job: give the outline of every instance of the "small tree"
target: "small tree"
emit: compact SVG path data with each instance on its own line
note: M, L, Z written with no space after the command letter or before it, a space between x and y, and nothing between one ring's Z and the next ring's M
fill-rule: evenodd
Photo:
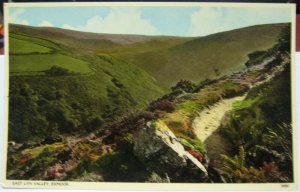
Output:
M196 86L194 83L188 80L180 80L175 86L170 89L173 91L173 92L178 90L182 90L189 93L193 92Z
M46 74L52 76L62 76L71 74L71 72L67 69L54 65L55 66L53 66L48 70L45 71Z

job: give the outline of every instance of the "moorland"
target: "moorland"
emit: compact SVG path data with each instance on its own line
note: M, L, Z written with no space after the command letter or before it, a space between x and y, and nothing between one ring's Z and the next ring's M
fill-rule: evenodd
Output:
M256 182L260 183L273 182L289 182L293 181L290 69L290 24L270 24L253 26L200 37L154 36L88 33L48 27L34 27L10 24L9 29L9 109L7 179L25 180L117 181L126 182Z

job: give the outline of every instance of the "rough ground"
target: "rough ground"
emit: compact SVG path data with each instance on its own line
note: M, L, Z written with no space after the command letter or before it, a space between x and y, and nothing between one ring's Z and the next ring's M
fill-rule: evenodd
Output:
M246 97L247 93L242 96L238 96L231 98L227 99L223 99L211 106L201 111L198 115L194 120L192 124L193 130L196 135L206 146L208 154L207 154L210 159L213 166L217 168L222 168L222 160L220 154L229 155L232 148L231 144L225 137L220 134L219 128L226 123L227 114L231 111L233 103L242 100ZM244 71L235 74L228 78L240 83L248 85L251 88L255 87L263 83L270 81L275 75L283 70L283 66L287 63L285 58L283 58L283 62L266 73L262 76L256 79L249 78L245 73L251 71L253 72L263 70L267 64L273 61L276 58L274 57L264 60L261 64L250 67Z
M205 142L209 136L219 128L221 120L226 112L230 111L234 102L243 100L245 97L245 95L241 96L240 96L228 99L224 99L217 103L205 109L198 114L198 116L193 122L192 126L196 135L201 141Z

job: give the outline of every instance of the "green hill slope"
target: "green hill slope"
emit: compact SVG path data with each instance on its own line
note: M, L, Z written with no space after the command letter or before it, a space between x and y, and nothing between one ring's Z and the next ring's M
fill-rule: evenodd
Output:
M164 48L159 47L155 50L143 52L134 52L128 53L126 52L114 53L118 56L125 60L129 60L147 71L156 78L161 85L168 87L175 84L180 79L185 79L197 82L201 81L207 78L214 78L219 75L229 74L229 73L245 67L244 63L248 60L248 54L254 51L261 50L265 50L272 47L275 43L281 30L287 24L275 24L273 25L266 25L256 26L224 32L199 38L194 38L172 46ZM152 44L153 40L152 40L147 43Z
M11 26L11 33L15 36L17 34L25 36L29 35L49 40L57 44L62 48L74 53L76 55L85 55L96 54L101 56L106 55L111 55L122 60L135 64L145 70L157 80L159 84L165 88L172 86L181 79L185 79L199 82L208 78L213 78L236 71L244 67L244 63L248 60L248 54L256 51L269 49L275 44L280 31L286 24L268 24L255 26L223 32L203 37L180 37L158 36L124 35L100 34L80 32L53 28L39 28L14 25ZM45 52L49 50L39 49Z
M249 27L202 37L181 37L159 36L124 35L100 34L80 32L54 28L10 25L9 47L10 55L10 91L11 97L10 111L11 129L11 139L20 139L18 135L27 133L34 138L40 138L47 129L53 132L68 132L89 129L108 122L130 110L139 109L151 101L165 94L168 89L181 79L191 80L197 83L207 78L214 78L243 68L249 53L270 48L275 44L280 31L286 24L274 24ZM62 117L55 117L58 112ZM31 132L32 127L37 129Z
M10 118L9 139L22 143L25 139L30 141L41 140L46 136L55 136L64 133L70 134L85 131L90 131L112 121L119 116L129 111L143 108L151 101L165 93L154 79L145 71L135 65L111 56L98 56L91 54L80 54L62 43L55 42L51 38L47 38L34 34L25 33L17 31L12 27L10 35L10 64L9 68L10 72Z

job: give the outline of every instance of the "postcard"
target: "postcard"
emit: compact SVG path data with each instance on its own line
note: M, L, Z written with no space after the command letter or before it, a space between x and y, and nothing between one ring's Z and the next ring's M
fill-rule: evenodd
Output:
M97 3L15 3L5 4L5 49L7 69L7 89L3 183L8 188L110 189L135 190L224 190L229 189L248 190L250 185L252 190L295 190L298 186L298 177L296 153L294 89L295 17L295 4L201 3L110 3Z

